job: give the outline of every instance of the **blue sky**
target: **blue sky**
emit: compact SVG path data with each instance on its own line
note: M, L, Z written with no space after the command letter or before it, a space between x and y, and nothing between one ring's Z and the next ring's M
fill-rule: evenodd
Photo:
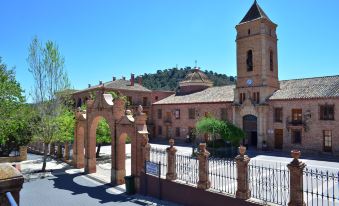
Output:
M194 66L195 59L201 68L229 75L236 75L235 25L242 19L252 4L253 0L102 0L73 0L43 0L13 0L1 2L0 23L1 27L0 38L0 55L8 66L15 66L18 80L28 94L32 87L33 81L27 66L28 46L35 34L43 41L52 40L57 43L62 54L65 58L65 64L73 87L79 89L87 87L88 83L97 84L99 80L108 81L114 76L118 77L125 76L129 79L130 73L140 74L157 72L155 70L176 67ZM285 79L331 75L339 75L339 1L335 0L257 0L272 21L278 24L278 39L279 79Z

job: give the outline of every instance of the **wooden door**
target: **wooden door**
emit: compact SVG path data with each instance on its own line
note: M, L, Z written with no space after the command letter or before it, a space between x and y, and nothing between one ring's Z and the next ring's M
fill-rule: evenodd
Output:
M283 147L283 129L275 129L275 149L282 149Z

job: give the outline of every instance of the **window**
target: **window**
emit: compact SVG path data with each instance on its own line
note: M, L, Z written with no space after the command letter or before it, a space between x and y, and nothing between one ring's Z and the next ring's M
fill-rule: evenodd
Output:
M260 102L260 96L259 92L254 92L253 95L253 99L254 103L259 104Z
M274 64L273 63L273 52L274 51L270 50L270 70L273 71Z
M245 101L246 97L245 93L240 93L239 100L240 105L241 104Z
M225 108L221 108L220 113L220 119L224 121L228 120L227 119L227 109Z
M247 71L253 71L253 57L252 50L248 50L250 51L247 51L247 57L246 61L247 67Z
M128 105L132 105L132 97L131 96L127 96L127 103Z
M195 109L193 108L191 108L188 110L189 114L189 119L195 119Z
M176 109L175 112L175 117L176 119L180 119L180 109Z
M180 127L176 127L176 134L175 132L176 136L176 137L180 137Z
M292 123L297 124L301 124L302 122L302 109L292 109Z
M334 120L334 105L330 105L324 104L326 105L320 105L320 120Z
M157 112L158 119L162 119L162 109L158 109Z
M251 34L251 30L249 28L248 30L248 35L250 35Z
M301 134L302 134L300 129L296 129L298 130L292 130L292 143L295 144L301 144L301 140L302 138Z
M171 116L171 112L166 112L166 117L165 121L167 122L171 122L171 118L172 120Z
M283 112L282 108L274 108L274 121L277 122L282 122L283 115L282 111Z
M324 129L323 134L324 140L323 138L324 144L324 151L327 152L331 152L332 150L332 131L330 130L325 130Z
M147 97L143 97L142 105L145 106L149 105L148 104L148 98Z
M162 127L160 126L158 126L158 135L162 135Z

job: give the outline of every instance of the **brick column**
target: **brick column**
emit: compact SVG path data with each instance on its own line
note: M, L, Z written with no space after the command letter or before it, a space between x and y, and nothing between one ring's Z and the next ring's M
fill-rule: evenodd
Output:
M54 143L50 143L50 152L49 150L50 156L54 156L55 154L55 144Z
M206 149L206 143L200 143L199 148L198 158L199 164L199 180L197 186L198 188L203 189L209 189L210 187L210 183L208 174L209 168L208 158L210 154Z
M166 150L167 154L167 170L166 179L169 180L173 180L177 179L176 168L176 154L177 150L174 146L174 139L170 139L169 142L170 148L169 146Z
M250 193L248 177L248 163L250 162L250 158L246 155L245 156L246 148L247 147L241 146L239 148L239 155L235 158L237 169L237 186L236 197L240 199L249 199L250 197Z
M301 152L297 150L291 150L291 155L293 158L292 162L287 165L288 168L290 172L290 201L287 206L302 206L306 205L304 201L303 194L303 169L305 168L306 164L298 160L301 154Z
M27 146L21 146L19 147L20 155L20 161L24 161L27 160Z

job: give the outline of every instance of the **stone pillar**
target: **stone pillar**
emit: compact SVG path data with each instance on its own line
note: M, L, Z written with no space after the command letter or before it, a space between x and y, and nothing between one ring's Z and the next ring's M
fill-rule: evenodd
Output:
M245 156L246 148L247 147L241 146L239 148L239 155L235 158L237 169L237 186L236 197L240 199L245 199L245 200L250 198L250 193L248 177L248 164L250 160L250 159L246 154Z
M177 179L176 166L176 154L177 150L174 146L174 139L170 139L169 142L170 148L169 146L166 150L167 154L167 170L166 179L169 180L175 180Z
M1 164L0 165L0 204L1 206L5 206L10 205L8 201L5 192L10 192L18 205L19 205L20 195L20 191L24 182L24 179L22 175L17 169L13 167L8 163L3 163Z
M85 141L86 137L85 136L87 131L86 118L86 113L83 111L78 110L75 115L76 117L76 121L74 131L74 140L73 147L72 164L77 168L83 168L84 166L84 155Z
M199 180L197 184L197 187L201 189L209 189L210 187L210 183L208 173L209 169L209 165L208 160L210 154L206 149L206 143L200 143L199 148L198 156L199 166Z
M19 147L20 157L20 161L24 161L27 160L27 146L21 146Z
M135 181L136 191L138 192L140 188L140 176L141 174L144 170L145 164L145 160L149 160L150 156L150 146L148 142L148 132L146 122L147 118L147 114L143 113L143 109L141 105L139 105L138 110L138 112L135 118L136 136L134 139L135 140L134 142L132 138L132 143L131 147L132 147L131 153L132 175L135 176Z
M291 150L291 155L293 158L292 162L287 165L288 168L290 172L290 200L288 204L288 206L302 206L306 205L304 201L303 194L303 169L305 168L306 164L298 160L301 154L301 152L297 150Z

